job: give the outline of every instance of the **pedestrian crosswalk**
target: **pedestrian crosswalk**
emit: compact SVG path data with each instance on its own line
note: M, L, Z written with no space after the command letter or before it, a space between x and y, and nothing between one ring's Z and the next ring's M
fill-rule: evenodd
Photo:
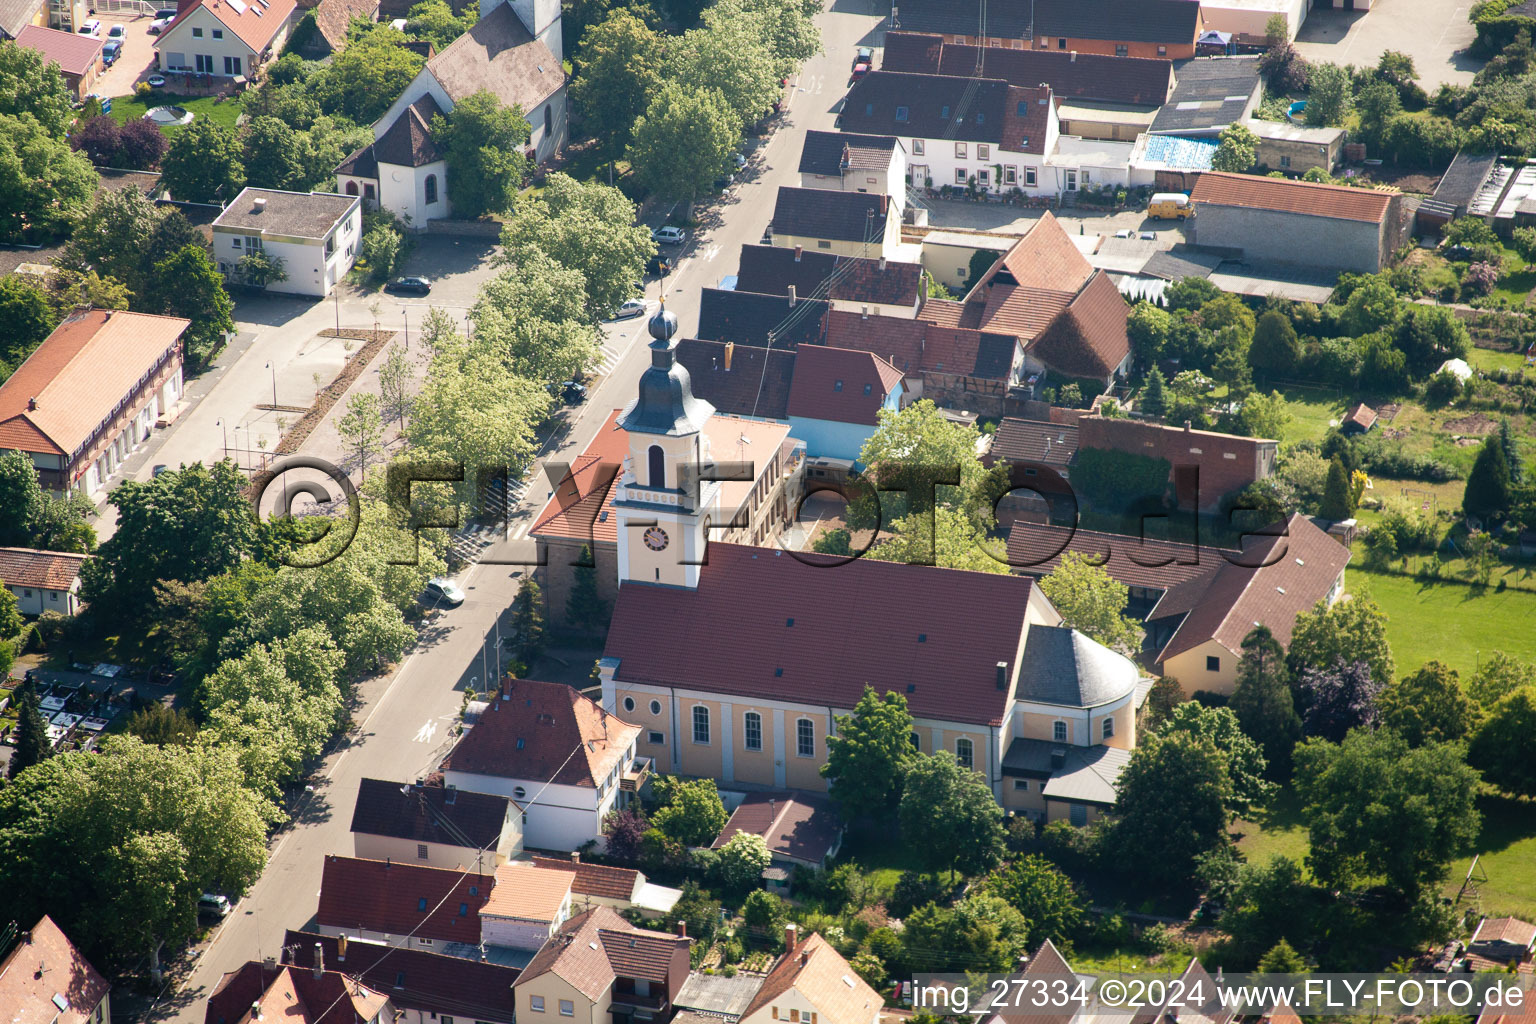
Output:
M526 518L517 524L509 524L509 512L516 509L528 488L527 478L520 478L509 481L501 477L494 477L488 482L482 515L457 531L450 542L450 550L456 561L468 564L476 563L492 545L504 539L517 539L526 535L528 527Z

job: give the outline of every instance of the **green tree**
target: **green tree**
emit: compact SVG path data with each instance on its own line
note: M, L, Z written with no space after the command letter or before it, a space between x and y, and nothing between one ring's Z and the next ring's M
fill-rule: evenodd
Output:
M531 129L519 106L506 107L490 92L482 90L457 102L448 116L433 118L432 136L448 163L448 194L457 216L471 218L508 212L513 208L519 187L527 173L527 160L523 153L531 135Z
M187 745L195 740L198 730L197 722L187 713L158 702L154 702L135 712L127 720L125 731L147 744L160 745L178 744Z
M1283 439L1286 430L1293 418L1283 396L1277 391L1272 391L1268 394L1254 393L1245 398L1238 419L1243 433L1250 437Z
M306 174L303 136L277 118L269 116L255 117L246 127L243 134L243 160L247 186L279 190L295 190L305 184Z
M421 70L425 58L403 46L406 36L385 24L376 24L359 38L350 40L345 48L333 57L329 66L317 73L310 86L325 113L341 114L358 124L370 124L378 120Z
M1340 459L1336 455L1330 462L1321 509L1323 517L1331 520L1340 521L1352 518L1354 511L1353 492L1350 483L1349 475Z
M820 774L828 780L830 796L839 803L844 819L851 820L866 817L878 819L886 816L899 805L902 782L908 769L918 756L911 742L913 724L904 695L888 691L881 697L867 682L853 714L836 716L836 733L827 738L828 759L820 768Z
M88 553L95 545L95 531L83 520L95 512L94 505L77 494L57 497L42 491L31 458L13 450L0 453L0 546L31 547L57 551Z
M905 958L910 962L937 970L993 972L1006 971L1016 964L1018 955L1024 951L1028 926L1021 915L998 897L977 893L952 908L930 903L913 911L903 921L902 941Z
M192 322L183 337L188 362L195 367L204 367L222 346L224 333L234 331L233 307L222 278L208 252L202 246L188 246L155 266L153 284L145 296L144 306L168 315L184 317Z
M1260 973L1299 974L1307 971L1307 963L1283 936L1258 962L1257 968Z
M986 883L987 890L1004 899L1021 913L1029 923L1031 941L1049 940L1058 944L1069 942L1082 920L1086 907L1086 901L1067 876L1046 858L1035 854L1018 859L993 874Z
M1001 860L1006 846L1001 811L982 775L962 766L948 750L932 755L917 755L905 775L898 814L904 840L929 870L947 869L952 873L980 874L992 870Z
M633 283L642 277L646 261L657 251L646 229L635 224L635 206L619 189L593 182L581 182L561 172L549 175L537 201L522 205L502 233L503 263L517 268L537 250L561 266L577 270L584 276L586 320L594 324L604 319L633 296Z
M413 376L413 368L409 357L400 345L391 345L379 367L380 395L383 404L382 411L388 419L395 419L403 429L410 400L409 389Z
M576 74L570 88L572 98L592 133L606 142L610 153L622 152L631 140L633 128L662 88L663 38L630 8L619 7L584 32L574 60Z
M512 605L511 634L509 644L515 658L525 666L531 666L544 648L546 643L542 593L537 583L531 578L526 578L522 584Z
M1287 16L1283 13L1278 12L1271 15L1266 22L1266 47L1271 48L1285 45L1290 39L1290 35Z
M538 248L530 248L520 259L516 270L505 270L483 286L470 315L478 342L506 353L509 367L517 375L551 385L578 378L599 359L602 336L587 319L584 303L585 279L579 270L560 265Z
M1386 635L1387 616L1368 593L1357 592L1348 600L1330 604L1321 600L1311 611L1299 613L1294 624L1288 651L1288 664L1294 676L1306 668L1329 671L1339 664L1352 664L1356 659L1370 664L1372 678L1380 686L1386 687L1393 679L1395 668Z
M1417 671L1398 680L1383 690L1376 700L1382 724L1398 732L1412 746L1461 740L1469 736L1477 723L1478 709L1462 690L1457 671L1437 660L1430 660Z
M369 464L380 451L383 433L382 405L378 396L367 392L358 392L349 397L345 413L337 421L337 430L345 450L355 463L359 474L365 474Z
M634 123L627 156L639 181L660 196L691 200L710 189L714 181L724 173L731 154L741 142L740 122L719 90L700 87L688 81L666 81L653 93L649 106Z
M45 243L61 237L86 210L97 186L98 176L89 161L56 138L28 112L17 115L0 114L0 242Z
M1302 351L1298 337L1289 317L1277 310L1269 310L1258 318L1252 342L1248 351L1248 361L1253 370L1262 377L1284 376L1294 372L1301 359Z
M1342 125L1350 106L1352 91L1349 73L1337 64L1319 61L1310 66L1308 96L1305 118L1308 125L1323 127Z
M176 135L161 163L161 183L175 198L185 201L204 203L231 203L244 185L246 175L241 144L235 132L208 118L197 118Z
M780 929L788 918L788 913L783 901L780 897L763 889L759 888L753 890L745 899L741 910L745 923L750 927L762 929L771 933Z
M1394 327L1403 313L1402 304L1396 291L1386 276L1377 274L1356 279L1339 317L1341 324L1349 334L1358 337Z
M1208 742L1223 755L1231 785L1229 809L1234 816L1242 816L1264 803L1276 790L1276 786L1264 779L1268 763L1260 746L1242 730L1238 717L1230 707L1211 707L1196 701L1186 701L1173 707L1158 730L1163 736L1181 732Z
M18 602L16 596L9 588L0 589L0 640L8 640L17 637L23 628L24 624L18 609ZM6 680L6 676L0 675L0 681Z
M864 476L879 481L884 518L889 521L911 514L925 513L936 504L964 505L974 500L981 489L986 472L976 454L977 429L964 427L947 420L931 400L923 399L899 411L880 410L877 428L861 449L860 460L868 467ZM958 478L958 488L939 481Z
M719 869L722 880L727 887L736 891L760 888L762 872L768 868L772 859L764 838L756 833L737 832L719 849Z
M764 43L772 57L777 76L783 79L793 75L801 64L821 50L820 34L812 16L820 13L820 7L795 0L716 0L703 14L703 24L708 30L729 32L745 28L746 35Z
M1128 588L1111 577L1106 570L1079 553L1070 551L1063 554L1056 568L1041 581L1041 589L1062 617L1062 623L1105 645L1127 654L1134 653L1141 645L1143 631L1137 622L1124 614L1128 599Z
M1490 710L1473 736L1468 755L1471 764L1482 771L1486 781L1515 796L1536 797L1536 686L1527 685L1503 696Z
M27 115L33 118L51 138L62 141L75 118L70 92L57 64L47 61L41 51L12 42L0 43L0 114L15 117Z
M1510 483L1507 462L1496 434L1485 440L1468 475L1462 506L1464 512L1468 517L1491 518L1500 516L1508 510L1510 503Z
M7 325L5 336L0 339L0 380L7 376L53 331L58 321L42 290L25 279L14 274L0 278L0 322Z
M686 846L710 846L729 820L713 779L697 779L688 781L670 780L661 794L664 805L651 817L652 824L669 838Z
M1239 122L1234 122L1221 132L1218 147L1212 159L1213 170L1237 173L1246 172L1256 164L1258 140L1252 131Z
M1387 125L1402 112L1402 107L1398 88L1392 84L1378 79L1364 84L1355 95L1354 105L1360 121L1360 132L1370 146L1379 147L1384 137Z
M1310 839L1309 865L1314 875L1329 887L1344 888L1383 876L1395 891L1410 897L1444 880L1451 860L1472 853L1481 824L1475 801L1479 774L1464 763L1461 746L1432 744L1414 749L1396 732L1354 730L1338 745L1315 738L1296 748L1296 788L1303 804Z
M1163 354L1173 328L1173 318L1168 312L1146 301L1140 301L1135 304L1128 317L1127 332L1139 364L1154 367Z
M1003 545L986 537L963 511L947 505L939 505L924 513L913 513L900 518L890 525L891 536L876 543L869 551L867 558L979 572L1006 573L1008 569Z
M424 0L411 6L407 14L407 22L404 28L405 34L413 38L430 42L435 50L442 51L459 36L473 26L479 11L478 3L468 5L462 15L456 15L450 5L444 0Z
M745 18L691 30L669 40L664 77L671 82L685 82L700 90L716 90L736 116L738 129L755 122L769 111L780 90L777 59L765 40L756 35L757 27Z
M1300 719L1295 710L1284 651L1267 626L1259 625L1252 628L1243 639L1235 687L1229 704L1246 734L1259 743L1273 772L1283 777L1289 769L1291 750L1301 735Z
M1404 52L1388 50L1382 53L1378 61L1377 70L1382 77L1396 85L1401 86L1415 81L1419 78L1412 56Z
M1505 417L1500 420L1498 439L1507 464L1511 483L1517 485L1524 482L1524 468L1523 461L1510 420Z
M1486 657L1480 658L1476 671L1466 687L1466 692L1482 708L1490 708L1508 694L1527 686L1536 685L1536 665L1514 658L1497 649Z
M573 567L573 585L567 601L566 614L568 623L579 630L594 634L605 632L610 618L610 609L607 601L602 598L597 588L597 573L591 548L584 545L578 564Z
M165 218L140 189L105 189L96 196L89 210L55 262L58 269L79 274L91 272L120 281L134 294L143 294L152 275L154 262L169 257L172 252L161 252L157 245L157 231ZM193 228L194 238L184 244L203 244ZM178 211L177 216L184 225L187 221Z
M341 116L322 115L314 118L302 136L303 150L303 175L301 189L330 190L335 188L335 168L347 156L373 141L373 135L369 128L356 125Z
M1223 756L1209 740L1180 730L1166 735L1156 733L1137 747L1119 780L1116 808L1117 819L1110 837L1115 847L1136 860L1152 881L1171 886L1183 886L1193 875L1197 858L1227 846L1227 808L1232 804L1231 779Z
M1166 411L1168 402L1165 378L1159 369L1155 365L1148 373L1144 389L1139 400L1140 410L1147 415L1161 418Z
M1302 865L1284 856L1272 855L1267 862L1260 864L1243 864L1238 871L1236 883L1219 922L1222 929L1228 933L1245 959L1257 959L1280 942L1286 934L1312 935L1315 912L1312 889L1304 879Z
M35 683L25 681L14 693L18 714L18 724L12 743L13 748L8 767L8 778L15 779L25 770L53 756L48 734L48 722L41 712L40 698L37 692Z

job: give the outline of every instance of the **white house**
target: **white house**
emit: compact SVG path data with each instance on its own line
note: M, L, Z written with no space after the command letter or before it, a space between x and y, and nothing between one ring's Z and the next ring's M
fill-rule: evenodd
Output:
M88 556L84 555L24 548L0 548L0 582L15 595L20 614L35 616L47 611L56 611L64 615L74 615L80 608L80 568Z
M287 279L267 284L268 291L325 297L355 264L362 231L362 207L360 197L324 193L303 193L246 187L212 224L214 255L221 273L234 280L241 278L240 259L258 250L280 260Z
M562 45L559 0L483 0L479 21L442 51L433 56L374 126L375 141L347 157L337 168L338 191L362 197L389 210L409 224L420 227L428 220L453 216L447 190L448 167L429 135L434 116L449 115L457 102L482 91L494 96L507 107L520 107L532 130L526 155L537 163L551 157L564 143L567 131L566 80L560 57Z
M452 869L469 868L486 874L521 851L522 812L515 802L500 797L445 788L365 778L361 779L351 825L354 858L386 860Z
M644 781L650 761L634 757L640 727L628 724L567 685L527 680L507 680L473 727L460 739L442 765L446 786L510 798L524 809L524 846L549 850L572 850L602 836L602 821L609 811L626 806Z
M892 136L873 136L812 130L807 132L799 165L800 187L889 194L899 210L904 207L907 178L907 157L900 140Z
M494 886L489 899L480 910L481 940L484 944L519 949L538 950L571 915L574 874L519 861L501 865L496 869Z
M183 6L177 16L154 43L160 69L166 71L192 71L225 78L252 77L257 66L278 53L291 30L297 0L196 0Z

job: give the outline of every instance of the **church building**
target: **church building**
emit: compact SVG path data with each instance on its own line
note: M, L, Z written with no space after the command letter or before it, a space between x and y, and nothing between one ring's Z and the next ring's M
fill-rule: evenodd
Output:
M650 321L652 364L640 380L638 397L616 420L627 441L627 453L612 485L618 596L600 669L603 707L640 728L636 750L663 772L715 778L724 789L827 789L820 772L837 716L850 713L866 687L904 694L915 725L910 741L922 753L951 752L961 764L983 774L1001 805L1031 816L1087 822L1113 805L1115 782L1136 742L1136 713L1151 687L1132 661L1067 627L1034 580L1014 575L971 572L785 550L772 538L750 543L725 543L709 536L721 482L703 479L716 458L708 437L713 408L692 393L688 371L675 361L676 319L664 309Z

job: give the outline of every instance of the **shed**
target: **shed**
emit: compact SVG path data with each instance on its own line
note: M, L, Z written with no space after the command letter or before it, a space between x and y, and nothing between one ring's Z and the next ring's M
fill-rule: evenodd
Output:
M1503 962L1524 960L1536 945L1536 925L1513 917L1489 918L1485 917L1479 923L1468 945L1468 951L1474 955Z

